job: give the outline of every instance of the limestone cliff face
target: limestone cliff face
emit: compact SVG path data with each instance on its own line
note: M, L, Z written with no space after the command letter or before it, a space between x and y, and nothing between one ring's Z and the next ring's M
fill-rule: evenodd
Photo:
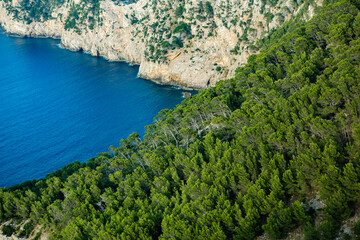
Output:
M75 51L81 50L95 56L102 56L112 61L126 61L140 66L138 75L143 78L150 79L163 84L169 84L183 87L199 89L214 85L219 80L233 77L237 67L245 63L249 55L258 52L254 44L256 40L264 36L272 29L293 16L303 7L307 8L307 18L312 17L313 5L297 5L294 1L286 0L279 2L273 1L268 3L263 0L213 0L203 3L198 0L173 1L169 0L140 0L135 3L126 5L108 0L101 0L99 7L98 15L83 11L91 8L81 0L70 0L60 5L54 6L51 12L51 18L32 20L22 8L21 1L15 0L5 2L0 0L0 23L6 32L22 36L39 37L49 37L61 39L61 45L65 48ZM70 26L72 20L74 24Z

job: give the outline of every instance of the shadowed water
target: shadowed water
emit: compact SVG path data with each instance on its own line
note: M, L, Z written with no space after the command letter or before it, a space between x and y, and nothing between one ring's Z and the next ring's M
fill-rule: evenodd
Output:
M138 68L124 63L109 62L101 58L96 58L83 53L71 52L58 47L58 41L50 39L13 38L0 33L0 187L9 186L28 180L44 177L48 173L60 168L68 163L76 160L85 161L97 153L107 151L109 145L118 145L120 139L135 131L143 135L145 125L150 124L159 110L166 108L171 108L182 101L182 91L173 88L158 85L150 81L137 78Z

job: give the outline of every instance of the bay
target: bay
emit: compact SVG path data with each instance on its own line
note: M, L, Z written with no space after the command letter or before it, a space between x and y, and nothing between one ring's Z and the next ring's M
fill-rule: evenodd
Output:
M17 38L9 37L0 32L0 183L0 187L8 187L24 181L41 178L71 162L78 160L83 162L101 152L107 151L110 145L118 146L120 138L125 138L132 132L144 133L144 126L150 124L160 110L166 108L171 108L182 101L182 91L169 86L162 86L137 77L138 67L130 66L126 63L110 62L102 58L93 57L84 53L67 51L59 47L59 41L51 39Z

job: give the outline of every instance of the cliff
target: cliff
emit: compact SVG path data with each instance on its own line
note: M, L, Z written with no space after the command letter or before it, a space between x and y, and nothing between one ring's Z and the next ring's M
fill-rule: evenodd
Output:
M193 0L180 1L142 0L129 4L107 0L89 3L79 0L73 0L51 3L45 7L37 0L30 1L2 0L0 4L0 24L9 33L21 36L36 37L49 37L61 39L61 46L74 51L80 50L95 56L101 56L113 61L126 61L140 66L138 75L143 78L152 80L162 84L169 84L187 88L201 89L214 85L218 80L234 77L235 69L246 62L248 56L258 51L254 41L264 36L271 30L298 13L300 9L306 8L304 18L311 18L316 4L302 3L289 0L279 2L262 0L215 0L205 3Z

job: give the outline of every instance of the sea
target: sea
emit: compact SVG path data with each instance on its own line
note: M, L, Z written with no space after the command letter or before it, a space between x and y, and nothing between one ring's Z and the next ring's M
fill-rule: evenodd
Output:
M164 86L137 77L138 67L122 62L112 62L100 57L94 57L82 52L73 52L60 48L58 40L50 39L22 38L9 37L0 31L0 187L9 187L27 180L39 179L71 162L77 161L84 162L100 153L108 151L110 145L119 146L119 141L134 132L144 135L144 126L151 124L159 111L166 108L172 108L183 100L182 91L170 86Z

